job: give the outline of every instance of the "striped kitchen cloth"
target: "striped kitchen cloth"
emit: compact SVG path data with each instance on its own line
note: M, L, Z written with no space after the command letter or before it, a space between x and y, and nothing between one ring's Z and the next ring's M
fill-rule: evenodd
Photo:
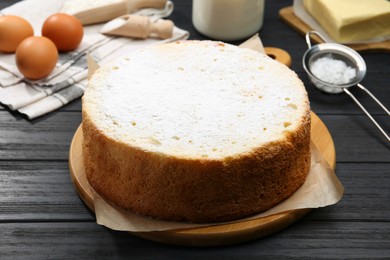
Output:
M48 113L57 109L82 96L86 87L88 71L86 55L89 53L93 59L102 65L120 56L125 53L147 45L187 39L189 35L188 32L176 27L171 38L163 40L152 38L142 40L119 37L110 37L100 34L99 31L102 25L94 25L84 27L84 35L83 40L79 47L73 52L60 53L56 67L49 76L41 80L35 81L26 80L16 67L14 54L0 54L0 103L8 107L12 110L16 110L26 115L30 120ZM41 0L25 0L0 11L0 15L7 15L9 14L21 16L30 22L34 29L35 35L39 35L44 21L51 14L59 12L65 0L53 0L49 1ZM173 10L173 4L168 0L165 10L147 9L140 10L142 15L147 15L154 19L162 18L170 15Z

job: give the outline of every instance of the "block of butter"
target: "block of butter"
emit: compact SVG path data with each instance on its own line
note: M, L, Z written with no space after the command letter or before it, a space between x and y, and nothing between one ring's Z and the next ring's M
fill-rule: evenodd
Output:
M390 1L386 0L304 0L304 6L307 11L323 28L336 42L344 43L348 43L368 40L380 38L388 38L390 35Z

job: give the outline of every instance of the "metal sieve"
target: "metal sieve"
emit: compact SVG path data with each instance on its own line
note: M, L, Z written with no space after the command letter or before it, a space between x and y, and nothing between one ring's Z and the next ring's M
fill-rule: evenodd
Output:
M387 139L390 143L390 138L387 134L365 108L348 89L349 87L356 86L365 91L373 100L377 102L386 113L390 116L389 110L367 89L362 85L360 83L363 79L367 71L365 63L362 57L354 50L344 45L333 43L327 43L322 35L315 31L311 31L306 34L306 41L309 49L304 53L303 60L303 66L313 84L322 91L333 94L344 92L348 94L377 127ZM356 75L351 81L345 84L336 85L322 80L317 77L312 73L311 68L312 65L317 59L327 56L335 60L340 60L346 63L346 65L355 69ZM312 34L316 35L325 42L312 46L310 37Z

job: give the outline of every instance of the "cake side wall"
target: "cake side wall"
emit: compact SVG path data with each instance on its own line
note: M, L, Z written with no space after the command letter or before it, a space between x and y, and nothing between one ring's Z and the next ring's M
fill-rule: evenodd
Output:
M310 167L310 112L305 116L299 128L286 134L286 139L263 146L245 154L227 158L223 160L195 160L179 158L157 153L152 153L138 149L110 139L97 129L87 111L83 110L83 128L84 134L83 153L87 178L92 187L102 196L109 201L118 206L139 214L161 219L198 222L214 222L232 220L263 211L277 204L287 198L303 184Z

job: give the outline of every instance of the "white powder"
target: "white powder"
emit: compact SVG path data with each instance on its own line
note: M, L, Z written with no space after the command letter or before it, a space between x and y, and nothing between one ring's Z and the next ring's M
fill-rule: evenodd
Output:
M265 143L285 138L286 131L295 131L308 109L307 95L302 83L292 71L264 55L249 50L211 42L184 42L161 45L157 45L132 52L111 64L101 68L92 78L84 96L84 109L95 111L95 124L113 139L152 151L165 153L192 158L219 158L249 151Z
M344 61L333 59L329 57L322 57L313 62L310 68L311 72L318 78L323 81L331 84L340 85L349 83L356 77L356 73L355 69L347 65Z

